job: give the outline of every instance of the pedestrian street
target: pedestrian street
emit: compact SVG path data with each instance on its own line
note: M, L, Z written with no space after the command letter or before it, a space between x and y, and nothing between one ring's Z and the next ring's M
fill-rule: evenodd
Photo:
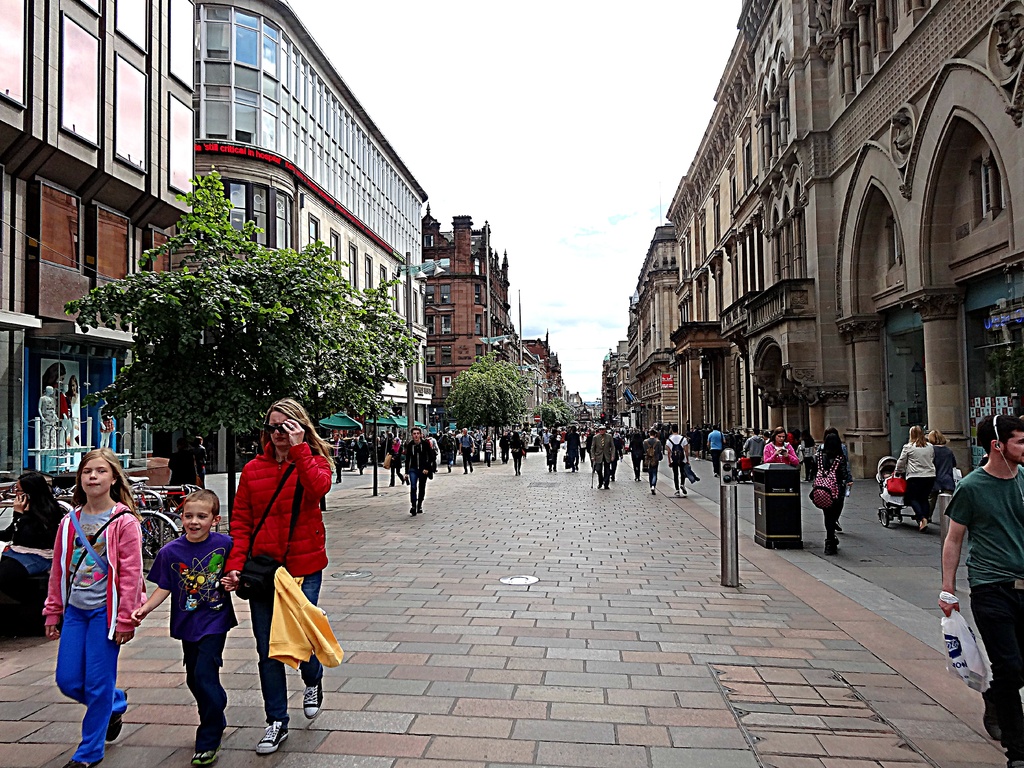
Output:
M1000 749L982 734L980 697L946 672L941 655L779 556L742 537L739 590L719 586L718 520L707 500L672 497L671 481L661 476L656 496L622 464L609 492L591 490L591 473L548 473L541 455L529 454L520 477L499 462L464 476L459 465L429 483L422 516L409 516L408 486L383 487L375 499L365 484L345 482L327 496L328 566L320 599L347 654L344 664L326 672L324 710L316 720L292 719L290 739L273 755L257 758L251 750L265 727L247 604L235 602L241 626L229 633L222 679L230 697L220 766L406 768L548 766L598 768L847 768L927 765L958 768L1002 764ZM122 651L119 680L130 698L124 732L107 750L104 766L126 768L185 766L192 752L196 708L185 683L178 644L167 636L167 607L160 607ZM82 709L62 697L53 681L56 644L33 638L0 641L0 767L47 768L63 765L78 738ZM302 696L299 677L289 673L293 704ZM536 578L532 585L501 582L515 575Z

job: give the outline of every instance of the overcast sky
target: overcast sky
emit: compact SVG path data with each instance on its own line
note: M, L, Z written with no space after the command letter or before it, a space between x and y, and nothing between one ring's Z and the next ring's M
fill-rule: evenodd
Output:
M627 332L629 300L652 237L696 151L712 111L714 93L736 36L741 0L636 0L630 3L557 0L496 3L462 0L380 0L361 3L289 0L295 10L428 195L432 215L449 229L453 215L472 215L475 228L491 222L493 248L509 253L513 321L519 327L515 304L521 290L524 338L550 335L552 349L560 356L566 386L588 400L599 399L601 361Z

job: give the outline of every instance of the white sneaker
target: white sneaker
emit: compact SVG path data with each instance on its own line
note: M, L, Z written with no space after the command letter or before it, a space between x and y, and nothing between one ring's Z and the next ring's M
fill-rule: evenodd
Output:
M674 496L677 497L681 497L682 495L680 491L680 490L677 489L674 493Z
M264 755L271 754L277 751L279 747L288 737L288 729L281 721L275 721L267 727L264 735L257 745L255 750L257 754Z
M315 685L306 687L304 691L303 700L303 708L304 716L308 719L313 719L320 714L323 698L322 680Z

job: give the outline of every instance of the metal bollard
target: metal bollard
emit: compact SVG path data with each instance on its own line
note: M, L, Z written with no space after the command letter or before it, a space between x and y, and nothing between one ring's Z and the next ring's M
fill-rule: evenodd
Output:
M720 489L720 529L721 551L721 586L734 588L739 586L738 520L737 503L737 487L732 484L721 484Z

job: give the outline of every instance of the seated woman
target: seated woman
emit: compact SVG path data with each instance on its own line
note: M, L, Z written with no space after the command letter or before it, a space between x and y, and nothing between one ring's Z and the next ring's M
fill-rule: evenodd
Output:
M11 542L0 556L0 592L18 602L22 602L27 593L26 589L29 577L49 572L52 562L54 541L63 512L54 497L45 477L38 472L28 472L21 475L16 483L13 510L13 521L8 528L0 532L0 541Z

